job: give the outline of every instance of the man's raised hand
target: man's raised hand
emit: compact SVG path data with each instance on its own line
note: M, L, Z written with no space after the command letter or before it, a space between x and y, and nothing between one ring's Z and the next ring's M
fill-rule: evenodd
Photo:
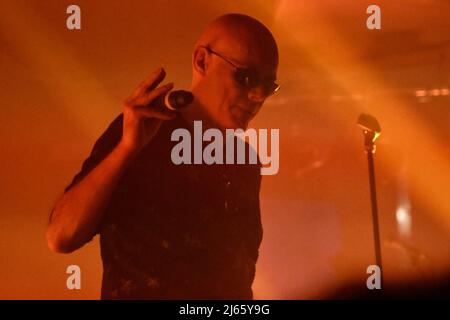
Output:
M163 120L171 120L176 116L176 112L165 109L160 106L154 105L158 98L167 94L173 87L173 83L169 83L161 86L158 86L165 77L165 72L163 68L157 68L148 78L142 82L124 102L123 109L123 135L120 144L132 153L137 153L148 144L157 132Z

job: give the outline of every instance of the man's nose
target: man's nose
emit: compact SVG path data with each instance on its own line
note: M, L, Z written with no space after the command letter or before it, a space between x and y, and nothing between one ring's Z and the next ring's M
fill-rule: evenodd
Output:
M267 97L265 93L264 89L262 85L258 85L260 86L256 86L250 89L248 93L248 96L251 101L258 102L263 102L266 98Z

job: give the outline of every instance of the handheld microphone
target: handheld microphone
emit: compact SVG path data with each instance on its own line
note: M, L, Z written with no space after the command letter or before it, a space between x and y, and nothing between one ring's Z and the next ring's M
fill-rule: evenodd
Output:
M163 105L170 110L174 111L178 111L178 110L183 108L190 104L193 100L194 98L193 94L189 91L183 90L175 90L167 93L166 95L159 98L158 105Z

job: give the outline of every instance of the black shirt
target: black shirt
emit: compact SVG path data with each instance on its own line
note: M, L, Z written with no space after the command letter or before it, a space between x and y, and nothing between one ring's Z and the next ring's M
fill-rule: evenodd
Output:
M174 120L165 121L156 135L126 170L113 194L98 230L100 238L103 267L102 299L253 299L251 287L255 276L255 266L262 237L262 230L259 205L260 165L190 164L174 165L171 160L171 149L177 142L171 142L171 133L177 128L185 128L192 132L189 126L180 116ZM123 118L121 114L111 124L106 131L96 142L90 156L84 162L81 170L74 178L67 190L80 180L102 160L121 139Z

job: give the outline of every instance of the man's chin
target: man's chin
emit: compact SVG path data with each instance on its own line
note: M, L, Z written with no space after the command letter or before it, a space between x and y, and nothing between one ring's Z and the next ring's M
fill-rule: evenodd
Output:
M231 116L227 118L229 119L220 119L220 121L214 121L215 127L223 131L227 129L237 130L238 129L242 129L245 131L248 127L250 120L243 117L239 117Z
M239 129L243 129L244 131L248 128L249 120L242 117L237 117L235 118L233 117L230 122L230 123L228 127L230 129L235 129L233 130Z

